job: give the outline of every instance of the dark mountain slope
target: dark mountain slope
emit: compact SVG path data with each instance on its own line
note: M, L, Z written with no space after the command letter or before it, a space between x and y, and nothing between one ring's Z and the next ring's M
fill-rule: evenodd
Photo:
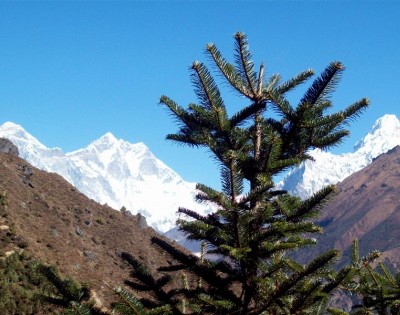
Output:
M100 205L83 195L61 177L55 174L41 171L31 166L25 161L13 155L0 153L0 203L0 255L5 256L16 250L23 250L33 254L37 258L47 263L56 265L62 276L71 276L79 282L85 282L95 289L98 296L108 305L113 299L112 288L121 285L125 279L129 279L129 269L119 256L121 252L125 251L130 253L155 272L156 267L168 265L168 257L151 244L151 237L160 235L146 225L143 217L132 215L128 212L116 211L105 205Z
M337 185L337 195L325 206L319 223L324 227L324 233L318 240L318 246L311 248L309 252L311 257L317 253L333 247L341 250L344 254L343 260L348 262L353 239L359 239L360 254L365 255L373 250L377 249L382 252L382 257L396 268L400 268L400 146L395 148L377 158L368 166L360 171L355 173Z

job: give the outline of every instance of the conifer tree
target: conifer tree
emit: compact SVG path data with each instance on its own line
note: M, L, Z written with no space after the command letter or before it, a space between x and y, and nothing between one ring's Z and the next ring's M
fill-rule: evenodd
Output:
M329 266L338 257L338 251L334 250L323 253L306 265L301 265L291 258L290 253L314 244L313 233L321 232L321 228L313 222L324 203L334 191L333 185L326 187L308 199L303 201L275 187L274 177L306 160L313 159L308 153L313 148L328 149L338 144L350 133L344 128L368 106L368 100L364 98L337 112L330 112L332 105L330 98L345 68L340 62L333 62L313 81L295 107L287 99L288 93L308 81L315 73L311 70L303 71L291 79L283 82L278 74L267 75L263 63L256 71L245 34L239 32L235 36L235 54L234 63L228 62L214 44L207 45L206 53L209 57L218 77L242 100L247 100L247 105L230 116L217 83L208 68L202 62L194 62L191 67L191 78L198 101L184 108L167 96L162 96L160 102L173 116L179 124L179 132L168 135L167 139L192 147L206 147L219 164L221 172L222 192L203 184L197 184L199 202L213 204L218 210L208 215L201 215L189 209L181 208L177 211L189 218L177 220L179 230L192 240L206 242L207 254L217 255L218 260L201 259L193 255L187 255L161 239L153 238L154 242L180 262L177 266L163 267L159 271L186 269L201 278L201 285L193 284L175 294L184 295L188 302L181 314L317 314L326 310L327 297L349 273L348 267L336 273Z
M39 299L47 303L63 308L64 310L63 314L68 315L105 315L105 313L93 306L90 297L90 291L87 285L81 285L69 277L63 279L58 273L54 266L47 266L43 264L38 264L36 268L38 272L44 276L49 281L49 290L40 294Z
M361 315L371 314L388 315L400 314L400 272L393 273L384 263L378 261L380 254L378 251L374 251L363 257L359 257L358 241L354 239L353 243L352 254L351 275L342 288L359 299L359 303L354 304L350 313L341 312L342 314Z

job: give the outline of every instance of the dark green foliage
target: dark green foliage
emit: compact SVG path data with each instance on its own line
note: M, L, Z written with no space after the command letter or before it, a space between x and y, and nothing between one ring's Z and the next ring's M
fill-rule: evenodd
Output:
M114 289L114 292L118 300L112 304L113 311L119 314L128 315L134 314L143 315L155 315L160 314L164 315L175 314L182 314L179 308L182 304L182 301L176 297L178 295L178 290L169 290L166 288L170 283L172 279L169 275L161 275L157 280L145 266L128 253L123 252L121 256L132 268L132 277L135 281L126 280L124 284L134 290L138 290L149 293L149 298L137 298L131 293L119 287Z
M93 306L90 300L90 293L89 288L85 285L80 285L72 279L68 277L64 279L61 277L53 266L46 266L42 264L38 264L36 268L47 280L47 290L41 293L39 297L40 299L48 304L54 305L63 309L64 310L63 314L74 315L102 315L104 313Z
M201 278L204 284L201 288L194 286L182 292L189 301L189 308L193 313L212 314L316 314L326 309L329 294L351 274L348 267L336 273L329 267L339 254L335 251L330 251L317 257L308 265L300 265L288 254L316 243L311 234L322 232L314 222L322 206L333 192L334 187L327 187L307 200L303 201L275 188L274 176L310 158L308 151L314 148L326 149L338 144L349 132L344 128L368 106L368 99L363 99L336 113L327 112L332 108L330 97L341 77L344 67L340 62L333 62L317 77L306 91L296 107L286 99L286 94L306 81L313 75L313 71L307 70L282 84L279 75L266 76L262 63L257 72L251 58L246 36L238 32L235 37L235 63L231 64L223 58L214 44L207 45L207 52L219 76L243 99L248 100L248 105L229 116L217 84L207 67L199 62L193 62L191 78L199 104L189 104L186 110L167 96L161 96L160 103L168 109L178 122L180 128L177 133L168 135L167 139L191 146L205 146L221 166L222 192L199 183L197 201L212 203L218 210L207 216L200 215L189 209L180 208L179 212L192 220L178 219L179 228L189 239L207 242L207 253L219 256L217 261L205 260L185 254L160 239L152 240L181 263L176 266L171 266L162 270L189 269Z
M138 280L137 282L126 281L125 284L136 290L140 290L148 292L152 292L155 296L155 300L143 299L144 303L148 305L152 305L153 307L157 307L171 303L176 304L171 300L171 296L168 295L164 289L164 287L170 283L172 279L170 276L166 275L156 279L145 266L138 261L132 256L128 253L122 253L121 256L124 260L130 264L132 268L132 277Z
M93 314L91 310L91 308L86 305L73 301L72 300L69 304L69 309L65 310L64 313L66 315L89 315Z
M38 265L39 272L43 274L51 284L55 290L50 294L41 296L44 301L60 306L65 307L69 307L71 302L79 302L87 300L89 297L89 289L85 286L81 286L73 280L69 278L63 279L61 277L53 266Z
M117 298L118 302L113 303L113 311L118 314L127 315L164 315L177 314L172 312L170 305L161 305L157 307L153 307L151 311L146 311L144 306L139 299L130 293L126 291L121 288L115 288L114 291Z
M378 263L376 268L373 267L376 263L379 253L376 251L369 254L368 256L360 258L358 251L358 243L356 239L353 244L353 252L352 263L353 275L350 280L346 282L345 289L357 295L360 299L360 303L355 305L351 314L370 314L389 315L400 314L400 272L394 273L382 263Z
M45 292L46 288L46 284L45 279L38 274L36 268L36 262L24 254L15 253L4 259L0 259L0 314L9 315L14 314L18 315L29 314L44 314L49 313L56 314L55 309L49 310L49 307L43 304L41 300L37 298L38 292Z
M131 314L145 315L146 313L144 307L138 299L134 296L124 290L120 288L116 288L115 293L119 301L119 302L114 303L113 308L117 313L126 315Z

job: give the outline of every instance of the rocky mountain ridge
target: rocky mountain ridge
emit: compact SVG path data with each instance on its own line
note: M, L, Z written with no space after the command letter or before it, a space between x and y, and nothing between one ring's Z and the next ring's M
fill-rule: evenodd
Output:
M105 205L100 205L80 192L59 175L42 171L32 166L24 160L12 154L0 153L0 259L17 251L32 255L46 264L55 265L63 277L69 276L81 283L87 283L91 289L95 290L97 296L106 308L114 299L112 288L123 285L124 280L130 280L130 269L120 256L122 252L130 253L155 273L158 267L166 266L175 261L151 243L153 236L168 240L146 225L144 218L140 214L134 215L126 211L117 211Z

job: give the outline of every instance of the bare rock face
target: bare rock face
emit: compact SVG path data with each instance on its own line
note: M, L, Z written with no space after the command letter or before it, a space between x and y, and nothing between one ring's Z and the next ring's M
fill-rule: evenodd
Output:
M11 154L17 156L19 155L19 151L17 147L9 140L5 138L0 138L0 153L4 153Z

